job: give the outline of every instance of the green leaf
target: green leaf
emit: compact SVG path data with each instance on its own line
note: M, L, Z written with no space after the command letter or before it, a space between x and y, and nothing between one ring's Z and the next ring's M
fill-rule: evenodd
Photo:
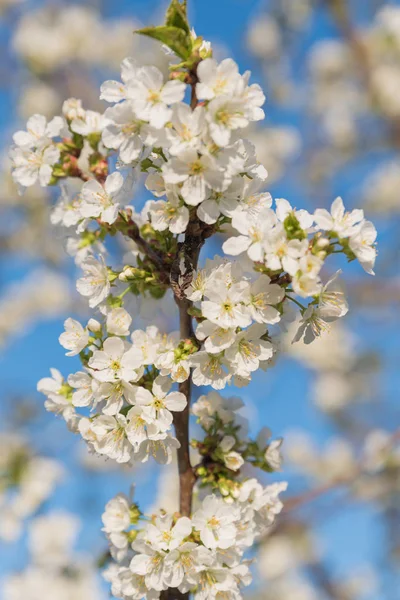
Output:
M166 14L166 26L180 28L188 34L190 34L190 29L187 17L187 13L186 0L182 3L178 0L172 0Z
M147 27L136 31L136 33L158 40L167 46L180 57L184 60L188 59L190 57L192 44L191 36L182 29L174 26L159 26L155 27Z

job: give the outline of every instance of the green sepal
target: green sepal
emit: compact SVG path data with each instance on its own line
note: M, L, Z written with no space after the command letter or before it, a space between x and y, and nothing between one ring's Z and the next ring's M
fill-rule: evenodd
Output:
M295 239L302 240L306 238L307 236L303 229L302 229L298 220L293 211L287 215L284 221L284 226L287 236L289 240Z
M117 296L109 295L107 299L107 305L111 307L112 308L119 308L123 306L123 302L122 299Z
M186 60L190 57L192 49L192 42L190 34L185 32L183 29L173 26L158 26L154 27L147 27L134 32L158 40L167 46L176 54L184 60Z
M356 259L356 255L354 253L351 249L349 243L349 239L347 238L343 238L338 240L340 245L341 243L343 252L349 262L351 262Z
M154 166L153 161L149 158L147 158L140 162L141 166L141 172L147 172L149 168L150 168Z
M200 309L194 306L191 306L187 311L189 315L199 319L205 320L206 319L202 318L202 313Z

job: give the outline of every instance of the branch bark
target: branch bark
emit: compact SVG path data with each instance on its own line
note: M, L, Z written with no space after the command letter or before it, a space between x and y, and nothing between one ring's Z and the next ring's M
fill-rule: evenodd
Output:
M191 374L187 380L179 384L179 391L185 395L187 399L187 405L184 411L174 413L174 424L177 438L181 445L177 452L180 488L179 493L179 500L180 512L182 516L190 517L192 505L193 488L196 480L190 461L190 451L189 424L191 393ZM191 303L185 298L180 299L175 297L179 309L180 325L180 335L181 339L193 337L192 317L188 313Z
M144 254L159 268L160 272L165 272L166 266L161 256L141 237L139 228L137 224L131 219L130 219L128 224L128 228L126 234L129 238L133 240Z
M170 272L170 282L179 311L180 331L180 339L194 338L192 317L188 312L192 305L185 295L185 290L190 284L198 264L198 260L201 248L205 240L212 233L212 229L199 221L196 215L192 214L185 233L185 240L178 246L178 250ZM190 445L189 424L192 382L191 374L187 380L179 384L179 391L184 394L187 400L187 405L184 411L174 413L174 425L177 439L181 443L177 453L179 476L179 511L182 516L190 517L192 508L193 489L196 481L196 477L190 461ZM176 589L171 588L161 593L161 600L189 600L190 592L183 594ZM193 111L197 105L196 87L197 79L195 68L188 75L188 82L191 86L191 101L190 105Z

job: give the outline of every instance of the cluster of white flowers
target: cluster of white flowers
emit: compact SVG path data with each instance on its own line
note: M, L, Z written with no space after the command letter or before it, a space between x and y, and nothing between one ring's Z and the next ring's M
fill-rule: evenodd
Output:
M320 293L322 287L319 275L325 256L324 249L337 237L337 244L347 245L367 272L372 274L376 256L375 244L376 230L372 223L365 220L361 208L346 213L341 197L332 202L331 212L325 209L317 209L314 215L310 215L306 210L294 210L286 199L276 199L276 211L271 210L271 200L267 204L264 198L254 199L250 211L240 211L238 217L233 216L232 225L241 235L228 239L224 244L223 249L227 254L236 255L246 252L251 260L263 263L272 271L284 270L293 278L292 283L294 291L302 297L312 296ZM314 236L311 247L308 235L311 231L314 234L324 232L323 236Z
M152 516L150 521L140 529L131 529L131 525L139 520L138 508L126 497L120 494L109 502L103 515L104 529L109 539L111 552L116 561L107 569L106 578L111 582L113 595L127 600L143 598L158 599L162 591L171 588L178 588L181 593L192 591L196 600L203 600L228 598L233 600L241 598L240 588L251 584L251 576L248 561L242 559L244 552L251 547L257 537L265 533L283 508L278 494L286 489L286 483L274 484L264 487L255 479L250 479L242 483L235 502L228 504L220 497L211 494L204 498L191 518L172 515L162 511Z
M43 188L49 184L52 176L52 167L60 160L60 152L53 140L57 138L61 135L65 125L64 120L60 117L55 117L48 123L43 115L37 114L28 119L26 131L20 131L13 135L15 144L10 153L10 157L13 163L13 176L15 181L22 186L27 187L34 185L38 181Z
M33 453L26 440L18 436L2 432L0 444L0 539L8 542L16 540L21 535L23 521L33 515L52 494L56 485L60 480L63 474L61 466L55 461Z
M279 470L282 464L282 458L280 449L283 442L282 438L271 440L271 431L266 426L260 431L255 441L248 437L248 421L240 414L240 410L244 405L240 398L234 397L224 398L218 393L213 391L208 394L200 397L193 405L192 410L204 432L203 440L193 439L191 444L199 453L201 460L196 467L195 473L202 487L206 486L219 493L227 503L234 503L240 495L246 465L251 465L268 472Z
M265 367L273 356L274 348L268 336L266 325L279 323L281 316L280 312L276 307L284 298L284 291L280 286L273 284L268 276L248 277L238 263L223 261L217 259L206 262L205 268L196 272L186 294L199 308L202 318L195 331L197 339L203 343L202 348L191 356L190 363L194 367L193 380L196 385L210 385L215 389L222 389L234 376L235 384L243 385L250 380L252 372L256 371L260 366Z
M45 408L63 416L71 430L80 434L91 450L120 463L154 460L169 464L177 452L180 466L189 458L189 442L198 452L201 463L192 469L187 463L183 471L191 477L189 496L195 487L209 490L193 515L181 500L180 514L160 512L141 528L142 513L131 500L119 494L107 507L103 522L115 563L107 572L114 594L127 599L156 598L169 588L193 592L198 600L241 599L240 588L252 581L244 552L273 522L282 507L278 494L286 488L285 482L266 486L245 476L245 464L269 472L281 468L280 439L272 440L269 430L262 431L255 442L247 437L247 428L236 413L241 404L235 399L224 399L215 392L200 398L193 409L204 432L203 439L190 441L188 434L190 382L220 390L230 383L241 386L249 382L253 373L271 363L276 347L272 340L274 326L283 329L292 316L289 306L298 305L302 320L295 339L308 343L348 310L343 294L322 281L321 270L331 253L344 253L350 261L356 258L369 273L375 261L375 229L359 209L347 213L339 197L328 211L319 209L313 214L292 207L287 200L277 199L273 210L271 195L264 190L268 172L258 162L252 144L240 137L242 129L263 118L264 94L258 84L249 84L250 73L240 74L234 60L215 61L210 45L189 31L184 4L173 0L167 14L167 29L141 31L156 36L185 61L174 65L168 81L155 66L139 66L131 57L122 62L121 81L106 81L101 88L101 98L112 104L103 114L84 109L78 98L65 101L62 115L49 123L38 114L28 121L27 131L16 133L12 153L14 178L21 186L62 184L62 195L52 215L52 223L68 228L67 248L82 271L76 288L96 314L84 325L69 317L59 340L69 356L79 356L83 368L65 379L57 369L37 386L47 397ZM126 298L138 296L160 300L171 291L180 311L180 333L164 332L153 326L137 329ZM198 267L198 254L206 239L229 225L237 234L224 240L223 253L241 258L233 262L217 257ZM146 188L153 195L139 215L131 205L133 184L142 172L147 173ZM120 263L107 254L105 238L119 234L134 244ZM177 46L169 28L180 30L181 46ZM82 182L79 190L68 191L69 180ZM191 106L183 102L190 85ZM309 298L308 308L296 298ZM117 170L113 169L112 157L117 155Z
M52 512L46 515L38 517L30 523L28 535L29 563L21 572L5 577L2 587L2 597L6 600L16 600L23 597L27 600L50 599L68 600L72 598L84 598L88 600L100 600L104 597L97 579L94 565L84 556L76 555L73 551L73 546L79 527L79 522L74 515L62 512Z
M87 350L88 354L84 357L85 370L70 375L66 382L57 369L52 369L52 377L41 379L37 388L47 396L46 407L49 411L62 415L72 430L79 432L93 450L119 462L127 462L132 458L144 462L151 456L161 463L170 463L173 451L180 444L170 433L174 412L184 410L187 403L186 398L181 392L171 391L173 382L187 379L189 372L188 360L182 359L187 353L180 343L177 335L162 335L155 326L133 332L130 343L121 337L129 335L129 327L132 319L126 310L121 307L108 310L105 326L107 336L103 341L101 324L93 318L89 320L87 327L83 327L79 322L70 318L65 321L65 331L60 337L60 343L68 350L67 355L74 356ZM99 412L89 418L76 414L76 407L89 407L95 409Z

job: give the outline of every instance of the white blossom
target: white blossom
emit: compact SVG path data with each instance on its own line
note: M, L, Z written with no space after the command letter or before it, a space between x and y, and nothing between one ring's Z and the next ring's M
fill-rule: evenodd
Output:
M129 329L132 322L132 318L128 312L122 307L112 309L107 313L106 326L107 332L112 335L124 337L129 335Z
M115 532L122 532L130 526L130 503L128 498L123 494L119 494L108 502L105 508L105 511L102 516L102 521L104 526L104 530L108 533Z
M186 203L191 206L196 206L205 200L210 190L222 191L227 188L230 182L229 174L221 168L216 159L210 155L204 154L200 156L195 149L187 149L176 157L170 159L162 168L163 176L166 183L171 184L183 184L180 192Z
M122 83L114 80L108 80L101 85L100 92L101 90L100 99L101 99L111 103L115 103L127 99L127 84L131 81L135 79L138 71L138 66L133 58L128 57L123 60L121 64L121 75Z
M197 106L193 111L187 104L179 103L173 106L171 121L173 127L166 132L170 144L169 151L172 155L176 156L189 149L201 150L201 137L204 131L205 123L205 112L203 107Z
M159 464L170 464L173 456L173 452L180 447L180 442L168 433L160 433L150 437L141 443L134 458L141 462L146 462L151 455Z
M194 384L198 386L209 385L217 390L223 389L232 376L231 368L229 363L222 355L210 354L204 351L201 351L194 354L190 359L190 363L194 368L192 376Z
M225 352L226 357L235 368L235 373L242 377L248 377L250 373L258 369L261 361L266 361L272 358L274 350L272 344L268 341L261 339L265 332L265 327L261 324L254 324L247 329L237 334L234 342Z
M206 497L203 501L201 507L194 514L192 518L193 527L200 533L200 538L204 545L210 549L219 548L224 549L228 548L234 544L236 536L236 528L234 524L238 517L238 513L233 507L228 505L214 495Z
M114 223L117 218L121 205L125 203L126 193L125 181L120 172L115 172L107 177L104 186L95 180L91 180L85 183L82 188L81 197L80 211L83 217L88 218L99 218L106 223L110 224Z
M69 375L67 380L69 385L75 390L72 395L72 404L76 407L81 407L90 406L94 399L95 394L97 390L97 383L88 373L81 371L77 372L77 373Z
M27 187L34 185L38 180L42 187L47 186L50 182L52 175L52 167L59 161L60 155L59 149L54 145L50 145L42 149L32 150L15 147L10 150L10 156L13 166L13 177L16 183L22 186Z
M373 269L376 257L376 251L375 244L377 233L375 226L369 221L363 221L351 236L349 241L349 245L354 254L355 254L361 265L368 274L374 274Z
M280 303L284 297L284 291L278 284L272 284L270 278L265 275L260 275L251 286L250 291L250 296L249 309L252 319L258 323L276 324L280 319L280 312L273 306Z
M314 219L318 227L326 231L333 231L340 237L348 237L357 231L355 226L363 220L364 216L363 210L357 209L346 213L342 199L338 196L332 204L330 213L325 209L317 209L314 214Z
M140 118L135 111L134 105L130 102L123 102L107 109L105 113L108 122L102 133L102 140L105 146L112 149L119 150L119 158L123 163L128 164L138 160L145 148L154 146L157 142L160 134Z
M83 136L89 136L95 134L101 134L101 133L107 125L109 121L106 116L99 113L95 111L88 110L81 113L77 114L72 121L70 125L72 131L79 134Z
M228 96L233 95L235 89L238 84L240 77L237 64L231 59L225 59L218 65L216 61L211 58L207 58L198 64L197 74L199 82L196 86L196 92L198 97L202 99L209 100L222 95Z
M19 147L25 150L42 149L50 145L51 145L52 139L59 136L65 125L64 120L60 117L54 117L48 124L44 115L36 114L28 119L26 131L19 131L13 135L14 144Z
M82 436L94 449L98 453L113 459L118 463L126 463L132 458L133 449L126 435L127 419L121 414L115 416L101 415L95 417L91 420L83 417L79 422L79 430Z
M136 356L132 353L130 345L125 342L119 337L114 336L106 339L103 344L102 350L95 350L89 361L89 365L96 379L103 382L113 382L116 380L121 380L127 382L132 381L136 381L140 376L136 370L141 366Z
M217 283L207 291L207 296L208 300L203 300L201 304L201 310L203 315L213 323L224 329L238 327L247 327L251 322L251 318L250 313L245 303L247 290L247 286L245 282L234 284L227 288L222 281Z
M150 125L158 129L162 128L171 118L172 114L172 110L169 106L176 103L181 102L184 96L186 85L178 80L172 80L165 83L162 73L155 66L146 66L139 69L136 74L135 78L130 80L128 84L128 97L133 100L139 117L145 121L149 121Z
M146 542L158 550L169 551L177 549L182 543L184 539L192 533L192 523L190 519L186 517L180 517L174 525L173 518L169 515L162 516L159 516L151 523L146 527Z
M93 308L105 300L109 294L110 290L110 285L107 267L102 256L100 261L90 256L82 262L80 265L84 272L84 277L77 280L77 290L82 295L89 298L89 306Z
M265 241L276 221L276 217L272 210L266 208L257 215L248 216L241 215L234 226L241 235L230 238L223 243L223 251L227 254L236 256L246 251L251 260L261 262L264 260L266 248L265 247Z
M173 418L171 411L183 411L187 404L186 396L179 392L173 392L169 393L173 382L168 378L159 376L153 382L152 392L142 387L135 388L135 400L137 404L143 408L143 419L147 422L156 424L159 431L163 432L168 430L172 424Z
M87 329L82 326L79 322L69 317L64 323L65 332L59 336L59 343L70 352L65 353L68 356L74 356L80 353L87 345L89 341L89 333Z
M189 219L189 211L187 207L181 204L181 201L175 195L171 195L168 199L168 201L158 200L160 201L151 201L146 204L145 211L149 214L151 223L153 227L156 231L164 231L168 229L174 234L179 234L185 232Z

